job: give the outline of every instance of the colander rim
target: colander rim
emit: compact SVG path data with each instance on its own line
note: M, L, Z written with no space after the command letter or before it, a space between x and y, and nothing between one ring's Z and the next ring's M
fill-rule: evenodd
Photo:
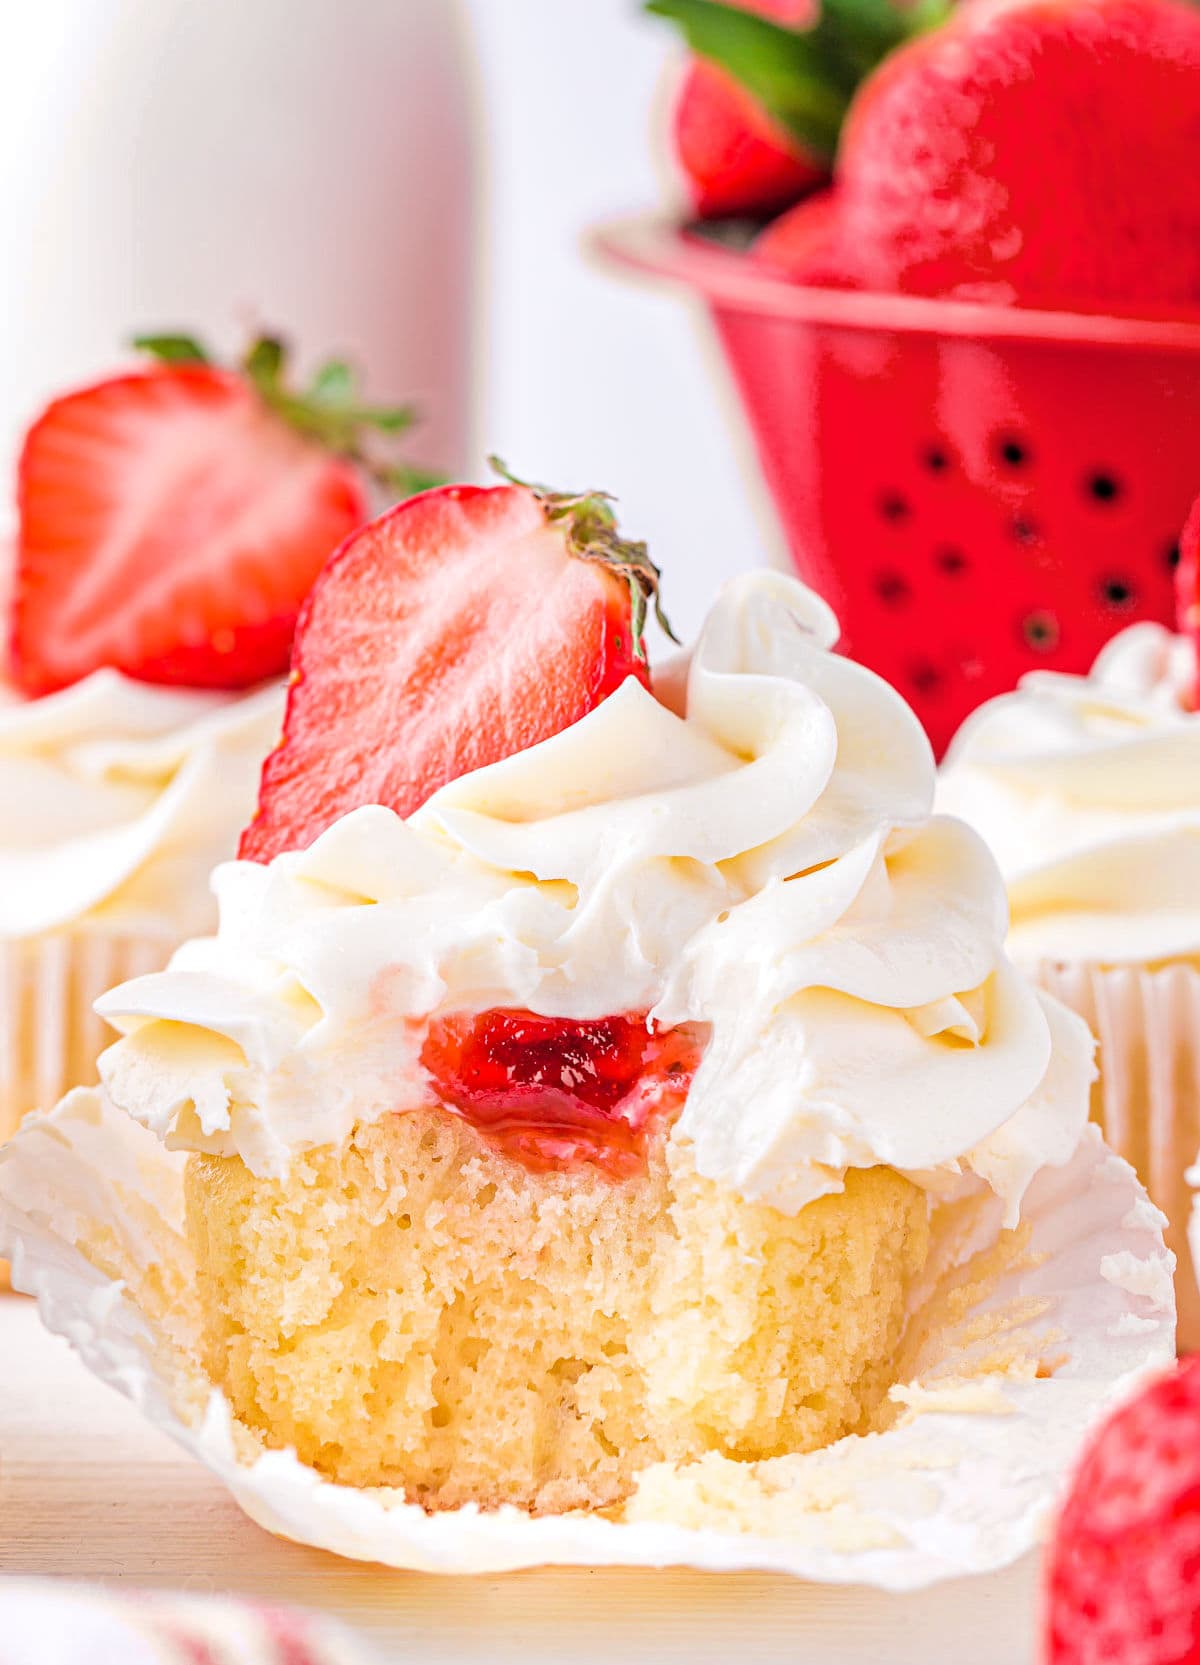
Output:
M1146 348L1200 354L1200 310L1191 318L1151 317L1047 310L876 292L851 291L797 284L753 266L743 255L702 239L685 222L657 213L644 213L603 222L586 233L586 249L602 261L632 273L685 284L721 310L769 316L809 324L961 337L1038 341L1068 345Z

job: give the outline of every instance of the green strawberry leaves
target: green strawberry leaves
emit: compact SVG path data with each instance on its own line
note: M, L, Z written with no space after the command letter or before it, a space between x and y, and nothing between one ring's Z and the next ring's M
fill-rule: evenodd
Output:
M631 600L631 626L635 657L644 664L647 658L644 636L648 607L652 603L658 625L672 642L679 643L660 602L661 571L649 556L646 542L620 538L611 494L600 491L575 493L559 492L515 476L497 455L489 455L488 464L503 480L531 491L540 502L549 522L562 525L570 553L579 560L595 562L610 570L628 586Z
M135 349L145 352L166 364L209 364L213 362L206 348L191 336L182 334L165 333L161 334L144 334L133 337L131 344Z
M843 120L858 86L892 50L917 34L941 25L950 14L952 0L919 0L905 7L890 0L822 0L814 23L808 29L793 29L717 0L646 0L645 11L678 25L692 51L727 71L816 160L833 161Z
M302 391L292 390L288 381L289 349L283 337L264 333L251 341L238 368L268 407L297 432L332 453L357 463L389 498L399 500L446 482L444 474L417 467L393 456L390 442L410 429L418 418L413 405L373 405L361 399L355 367L343 359L330 359L317 368ZM189 335L169 332L136 336L131 344L167 365L214 365L215 359L201 343Z

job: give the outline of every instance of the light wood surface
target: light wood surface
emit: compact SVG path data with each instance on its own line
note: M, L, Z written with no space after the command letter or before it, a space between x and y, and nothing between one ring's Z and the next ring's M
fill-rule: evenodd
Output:
M270 1537L246 1519L212 1476L144 1422L124 1400L92 1379L62 1341L43 1332L31 1302L0 1295L0 1568L6 1573L61 1575L142 1586L240 1593L315 1606L342 1617L371 1639L381 1660L406 1662L502 1662L625 1665L635 1662L785 1661L802 1665L1035 1665L1036 1567L1031 1559L1002 1576L960 1581L907 1598L810 1586L769 1575L550 1570L471 1580L400 1574L346 1561Z

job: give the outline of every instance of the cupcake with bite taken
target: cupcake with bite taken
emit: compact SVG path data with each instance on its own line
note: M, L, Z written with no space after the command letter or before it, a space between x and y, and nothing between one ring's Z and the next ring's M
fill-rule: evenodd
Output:
M982 840L959 822L931 815L934 761L921 727L900 698L866 669L831 653L837 626L825 605L793 579L758 572L722 592L692 653L653 693L642 632L658 583L644 546L621 539L604 496L557 494L511 482L498 488L450 487L411 500L350 539L323 571L301 615L283 741L270 757L239 861L218 869L219 932L104 997L99 1009L123 1034L100 1061L107 1101L187 1157L182 1190L205 1373L254 1437L345 1487L392 1487L425 1509L613 1510L629 1521L721 1512L741 1531L772 1488L772 1464L884 1426L931 1278L935 1223L962 1205L987 1252L1020 1254L1022 1201L1036 1176L1073 1159L1086 1121L1093 1044L1082 1021L1036 990L1006 960L1004 887ZM973 1331L975 1365L1035 1380L1058 1367L1009 1315Z
M262 338L237 369L218 368L190 338L161 336L140 342L155 362L53 400L27 433L18 465L18 528L7 581L9 661L0 700L0 1136L10 1135L25 1111L50 1104L70 1085L93 1080L105 1033L91 1006L112 983L162 966L178 943L211 927L215 914L207 878L214 864L230 856L253 805L262 761L279 737L284 705L283 683L298 608L325 558L369 513L363 437L374 424L401 426L408 413L362 408L346 365L327 365L303 395L287 387L282 345Z

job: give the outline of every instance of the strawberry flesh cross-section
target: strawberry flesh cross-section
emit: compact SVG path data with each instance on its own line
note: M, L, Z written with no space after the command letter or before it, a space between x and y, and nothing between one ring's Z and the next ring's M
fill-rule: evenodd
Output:
M661 1029L637 1013L581 1021L539 1015L527 1010L497 1009L439 1017L431 1024L420 1058L439 1101L474 1126L493 1146L535 1171L567 1171L589 1163L618 1180L644 1171L647 1145L655 1130L672 1121L682 1107L700 1056L699 1041L689 1029Z

